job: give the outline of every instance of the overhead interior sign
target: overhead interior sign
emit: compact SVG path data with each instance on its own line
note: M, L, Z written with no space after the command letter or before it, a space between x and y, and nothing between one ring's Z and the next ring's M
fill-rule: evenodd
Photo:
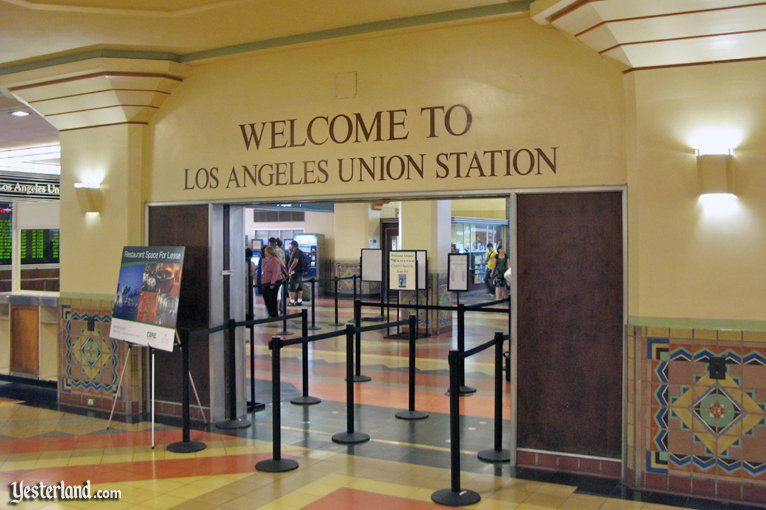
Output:
M110 337L140 345L168 351L173 351L185 247L124 247L111 325Z
M60 193L59 176L28 174L22 175L0 172L0 198L6 199L13 198L59 199Z
M487 146L477 150L460 149L439 153L388 151L382 155L379 148L390 145L391 149L406 141L442 138L458 139L471 131L474 121L472 110L465 104L425 105L413 109L403 108L377 111L372 113L342 112L331 115L319 115L309 118L255 118L245 124L232 124L230 136L241 139L246 157L238 162L208 161L183 168L178 178L182 191L225 189L250 189L296 185L322 185L326 183L344 183L355 186L362 182L407 181L476 178L496 180L514 176L535 178L542 175L556 175L558 146ZM315 158L317 147L345 146L360 143L375 143L374 153L356 155L341 153L323 159ZM295 153L283 154L284 149L305 150L305 159ZM425 121L425 129L416 127Z

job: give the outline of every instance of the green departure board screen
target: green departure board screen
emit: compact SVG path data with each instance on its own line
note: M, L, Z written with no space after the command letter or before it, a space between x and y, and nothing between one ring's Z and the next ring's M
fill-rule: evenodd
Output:
M10 265L12 262L12 203L0 203L0 265Z
M20 235L20 261L22 265L39 264L50 264L59 263L59 229L23 229Z

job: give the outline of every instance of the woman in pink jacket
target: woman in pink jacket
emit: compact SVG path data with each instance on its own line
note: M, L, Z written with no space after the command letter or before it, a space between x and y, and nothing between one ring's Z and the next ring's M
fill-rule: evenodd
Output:
M263 289L263 296L269 317L278 317L278 307L277 300L280 286L282 282L285 270L284 266L276 255L274 249L270 246L266 246L263 251L265 258L262 264L261 282Z

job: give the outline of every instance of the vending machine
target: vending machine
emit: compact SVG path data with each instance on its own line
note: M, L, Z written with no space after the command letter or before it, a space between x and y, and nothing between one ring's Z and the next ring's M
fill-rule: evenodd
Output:
M318 280L327 278L326 271L321 270L325 258L323 253L324 245L324 234L311 234L303 233L294 235L294 240L298 243L298 247L310 259L310 270L303 275L304 281L314 278ZM304 284L304 296L306 296L308 290L310 293L310 285ZM316 287L318 293L320 289L319 282ZM324 287L326 283L320 283Z

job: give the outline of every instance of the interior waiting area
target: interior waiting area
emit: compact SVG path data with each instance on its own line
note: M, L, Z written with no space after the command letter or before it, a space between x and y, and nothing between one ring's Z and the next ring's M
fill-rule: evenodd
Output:
M0 507L25 509L424 510L451 507L513 510L749 510L766 508L766 237L766 4L739 0L384 0L268 1L260 0L0 0Z

